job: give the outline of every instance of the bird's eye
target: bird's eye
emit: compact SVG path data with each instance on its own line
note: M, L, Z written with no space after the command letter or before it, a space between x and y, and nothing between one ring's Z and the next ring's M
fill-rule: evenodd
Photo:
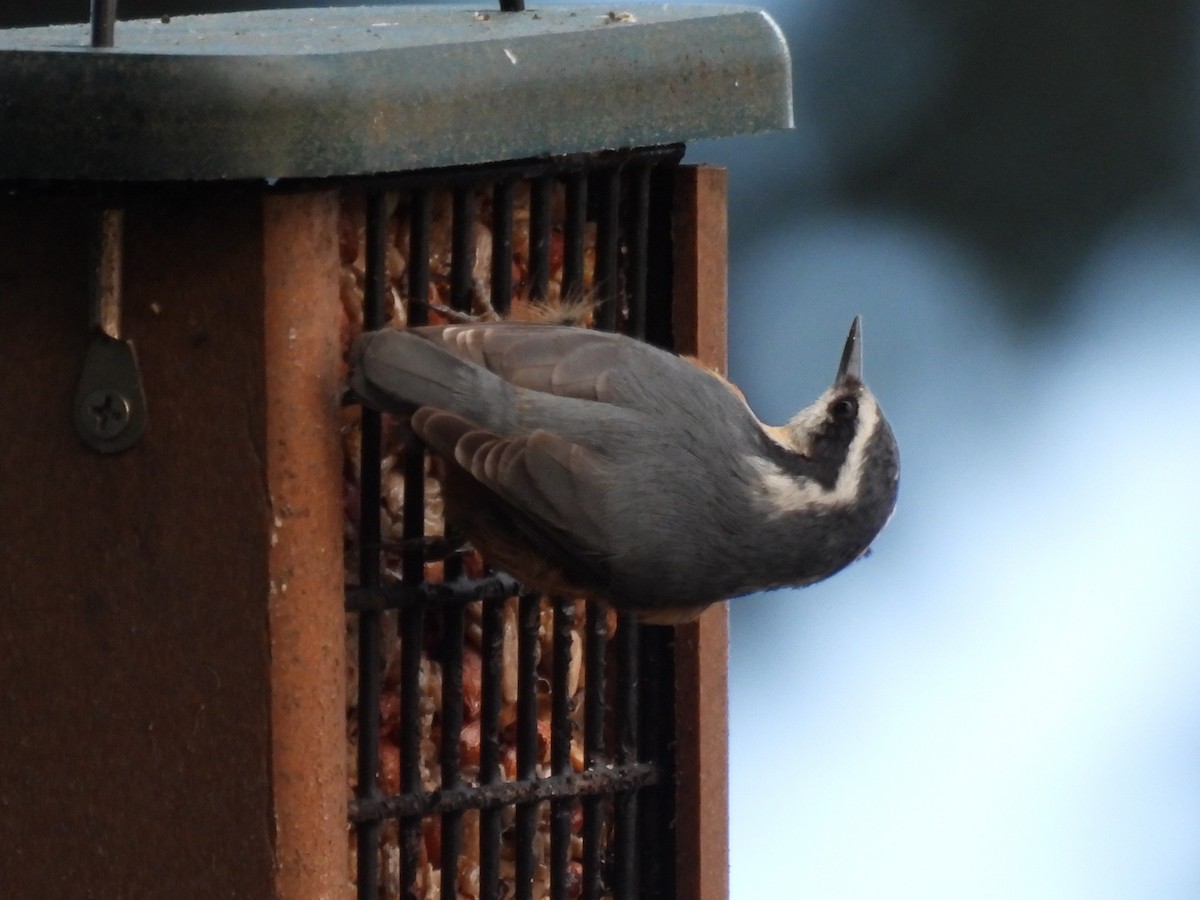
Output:
M834 417L844 420L852 419L857 414L858 406L856 400L849 398L843 398L833 403L830 410Z

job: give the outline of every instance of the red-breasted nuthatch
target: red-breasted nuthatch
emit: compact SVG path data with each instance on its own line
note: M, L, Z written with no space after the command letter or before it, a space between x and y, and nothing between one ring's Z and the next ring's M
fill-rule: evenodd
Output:
M442 477L447 522L462 532L489 562L534 588L563 596L600 597L653 623L688 621L714 601L764 589L814 584L862 556L895 508L900 463L895 439L874 397L863 383L860 319L854 319L832 387L784 426L765 426L755 417L738 390L716 374L673 354L620 335L560 326L503 322L378 331L362 335L352 352L350 387L368 406L411 415L411 429L445 465Z

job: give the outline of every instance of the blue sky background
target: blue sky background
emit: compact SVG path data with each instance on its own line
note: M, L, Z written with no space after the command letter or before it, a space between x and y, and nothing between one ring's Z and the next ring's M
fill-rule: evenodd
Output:
M733 896L741 900L795 885L797 897L1162 898L1200 896L1200 774L1196 763L1200 734L1200 567L1195 563L1200 521L1200 367L1196 364L1200 318L1190 300L1200 289L1200 252L1177 235L1133 233L1114 239L1079 278L1080 311L1037 342L1019 343L986 311L963 305L963 296L987 288L955 248L909 223L832 218L764 241L734 265L733 297L786 297L783 302L734 307L732 369L753 405L775 421L824 387L836 365L842 331L855 311L865 315L866 372L893 423L904 455L899 510L870 557L823 585L748 599L734 604L731 679Z
M1168 159L1107 189L1105 120L1056 166L1057 137L1046 137L1041 120L1072 113L1009 98L1012 155L981 156L975 134L952 134L948 160L979 159L974 178L1013 179L1011 195L979 186L978 216L1009 216L1043 237L996 247L973 228L971 198L947 216L921 202L946 186L875 192L858 188L861 171L912 174L892 158L896 145L920 145L941 98L970 91L960 81L989 36L920 16L943 4L770 3L788 33L796 63L797 132L695 145L688 157L731 167L731 373L764 420L782 422L830 382L850 318L864 314L866 375L894 426L903 453L900 507L869 558L820 586L739 600L732 610L731 728L732 886L735 900L766 896L830 898L1192 898L1200 896L1200 421L1200 233L1194 200L1194 71L1185 64L1145 87L1106 60L1080 80L1111 78L1113 140L1141 140L1119 120L1143 87L1178 100L1159 121ZM1079 171L1080 184L1040 210L1025 208ZM1103 214L1074 227L1103 202Z

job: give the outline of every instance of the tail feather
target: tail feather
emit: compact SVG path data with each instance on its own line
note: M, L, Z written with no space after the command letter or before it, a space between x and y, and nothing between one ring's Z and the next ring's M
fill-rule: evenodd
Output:
M479 397L479 377L483 372L478 367L455 356L439 346L412 333L387 329L363 334L351 353L350 387L368 406L395 411L412 410L421 407L432 407L470 416L472 410L464 408Z

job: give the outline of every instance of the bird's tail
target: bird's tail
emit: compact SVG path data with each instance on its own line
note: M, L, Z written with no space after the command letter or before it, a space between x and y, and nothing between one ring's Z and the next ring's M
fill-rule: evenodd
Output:
M363 334L351 350L349 386L369 406L386 411L409 412L421 407L432 407L452 412L478 422L478 406L488 405L487 394L503 384L498 378L475 364L459 358L436 344L411 332L385 329Z

